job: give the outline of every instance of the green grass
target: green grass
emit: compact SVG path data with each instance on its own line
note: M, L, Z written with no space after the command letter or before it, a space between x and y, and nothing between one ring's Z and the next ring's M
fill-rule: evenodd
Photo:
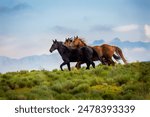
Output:
M52 71L43 70L39 71L34 70L30 71L10 72L4 74L0 74L0 99L13 100L70 100L78 100L82 99L89 100L96 100L113 99L124 100L129 99L133 99L137 100L139 99L143 100L150 99L150 62L138 62L125 65L121 65L119 64L115 66L108 66L98 65L95 69L91 68L90 70L85 70L85 68L78 70L74 69L69 72L68 70L62 71L56 69Z

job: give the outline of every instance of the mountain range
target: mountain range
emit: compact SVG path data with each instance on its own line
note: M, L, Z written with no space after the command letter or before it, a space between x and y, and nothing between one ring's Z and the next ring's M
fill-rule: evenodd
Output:
M59 68L59 66L62 62L62 60L59 54L57 53L52 53L54 54L45 55L47 54L41 55L36 55L24 57L19 59L15 59L3 56L0 56L0 73L10 72L12 71L29 70L38 70L45 69L50 70L54 69ZM118 46L122 48L126 48L130 49L135 48L143 48L147 50L150 50L150 42L143 42L139 41L135 42L126 41L122 41L118 38L116 38L109 42L109 44ZM105 42L105 41L101 39L102 40L94 40L91 45L100 45L107 42Z
M118 46L122 48L141 48L150 49L150 42L146 42L138 41L134 42L126 41L122 41L118 38L114 38L113 40L109 42L110 45L114 45ZM106 43L102 38L101 40L97 40L93 41L92 45L100 45Z
M59 60L61 64L61 59L59 55L56 53L53 54L47 55L46 54L42 55L36 55L20 58L22 59L15 59L7 57L1 56L0 57L0 72L2 73L14 71L27 70L39 70L44 69L51 70L59 67Z

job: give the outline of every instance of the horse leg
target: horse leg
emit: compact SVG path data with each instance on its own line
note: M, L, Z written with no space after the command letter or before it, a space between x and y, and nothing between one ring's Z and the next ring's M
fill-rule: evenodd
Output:
M89 69L90 65L91 63L92 65L92 67L95 68L95 64L92 60L92 57L91 59L89 58L88 57L87 64L87 68L85 69Z
M96 57L99 58L96 60L100 60L100 62L104 65L106 65L105 61L103 60L103 56L102 47L98 46L94 46L93 49L94 49L96 53Z
M82 68L81 67L81 64L85 63L81 61L78 61L80 62L76 62L78 63L74 66L78 69Z
M112 65L115 66L115 63L112 59Z
M75 66L78 70L79 63L78 61Z
M63 68L62 68L66 63L67 62L63 62L60 66L60 68L63 72Z
M95 64L92 60L92 64L91 62L93 68L95 68Z
M87 65L86 69L89 69L90 65L89 61L88 63L87 61L86 64Z
M106 63L104 59L103 58L103 57L98 56L99 59L103 65L106 65Z
M97 51L97 56L100 61L103 65L107 65L106 64L103 58L102 50L99 46L98 50L99 50L98 52L95 48L96 53Z
M103 57L103 60L105 64L102 65L109 65L110 63L111 62L107 59Z
M111 63L114 67L115 63L110 57L108 60L108 64L110 67Z
M107 65L110 66L112 62L110 59L106 59Z
M70 65L69 61L67 64L69 72L70 71L71 71Z
M92 63L92 67L95 68L95 64L92 60L88 61L90 62L91 65Z

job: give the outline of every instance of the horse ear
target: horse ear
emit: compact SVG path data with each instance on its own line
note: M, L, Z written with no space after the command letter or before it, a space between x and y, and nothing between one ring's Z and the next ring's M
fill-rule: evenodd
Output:
M57 42L57 39L55 39L55 42Z
M53 39L53 44L55 42Z

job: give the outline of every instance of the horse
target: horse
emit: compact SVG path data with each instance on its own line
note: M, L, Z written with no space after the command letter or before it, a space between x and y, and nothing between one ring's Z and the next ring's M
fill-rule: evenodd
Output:
M98 54L94 52L94 50L86 46L74 49L71 48L64 45L63 42L55 40L53 40L53 43L50 49L48 50L52 53L54 50L58 50L58 51L61 56L63 60L63 62L60 66L60 68L63 72L63 68L62 67L67 64L68 69L69 71L71 70L70 67L70 62L77 62L81 61L85 63L86 63L87 66L86 69L90 69L89 68L92 63L93 68L95 68L95 64L92 60L92 56L93 58L94 54Z
M113 56L115 60L119 60L121 58L126 65L127 63L126 59L125 59L121 49L120 48L116 46L112 46L107 44L103 44L100 46L95 46L91 47L94 48L94 49L100 57L101 56L102 56L109 61L112 62L113 65L114 61L113 62L112 58ZM81 46L85 45L84 41L77 36L76 36L72 42L72 46L77 47L83 47ZM115 53L116 51L116 54L119 56L117 56L113 53Z
M122 51L119 47L115 46L113 46L106 44L104 44L100 46L89 46L92 48L97 52L98 56L103 58L108 65L115 65L115 63L112 59L112 55L117 62L121 57L122 59L126 65L127 63L122 53ZM67 42L65 41L66 44L68 41L70 45L76 48L84 46L87 46L85 42L85 41L77 36L73 38L75 39L74 40L70 39L69 41L69 37L67 41ZM80 68L80 65L83 63L80 62L75 65L77 66L75 67ZM93 58L94 61L98 60L97 58ZM116 52L118 56L117 56L113 53Z

